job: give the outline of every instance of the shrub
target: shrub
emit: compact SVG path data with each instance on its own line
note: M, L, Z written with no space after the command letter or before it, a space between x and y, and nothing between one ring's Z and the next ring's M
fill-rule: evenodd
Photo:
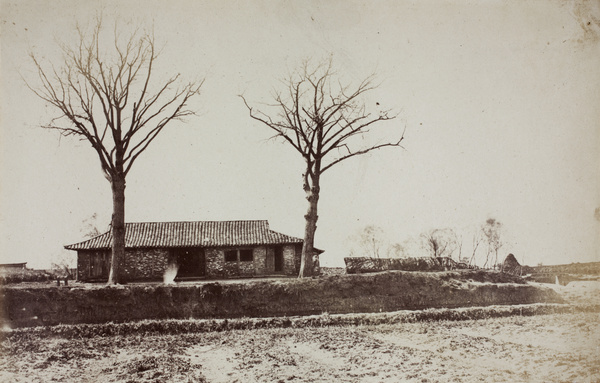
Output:
M53 275L43 270L21 269L4 269L0 271L0 285L13 284L24 282L46 282L51 281L54 277Z

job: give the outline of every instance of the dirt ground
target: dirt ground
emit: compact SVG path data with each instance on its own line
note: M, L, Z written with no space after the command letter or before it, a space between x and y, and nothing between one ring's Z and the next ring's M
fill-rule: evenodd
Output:
M83 339L39 338L32 336L16 343L4 338L1 345L0 382L259 382L600 382L600 315L596 313L576 313L453 322L448 321L370 326L234 330L217 333L150 336L136 335ZM599 299L600 283L587 282L579 285L556 286L557 291L576 303L593 302Z

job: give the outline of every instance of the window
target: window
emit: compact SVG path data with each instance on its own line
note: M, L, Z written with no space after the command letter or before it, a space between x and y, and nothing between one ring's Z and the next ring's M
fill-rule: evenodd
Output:
M235 249L237 250L226 250L224 253L225 258L225 262L237 262L238 260L241 262L252 262L253 260L253 250L251 249L243 249L239 250ZM238 256L238 252L239 254L239 259Z
M251 249L248 249L244 250L240 250L240 261L245 262L252 262L253 260L253 252Z
M237 250L227 250L229 251L225 251L225 262L236 262L237 260Z

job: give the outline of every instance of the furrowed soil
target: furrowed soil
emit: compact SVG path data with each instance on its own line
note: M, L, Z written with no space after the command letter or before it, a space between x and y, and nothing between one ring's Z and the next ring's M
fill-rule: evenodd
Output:
M600 318L597 311L531 316L517 316L478 320L380 324L376 325L231 330L198 334L154 335L135 333L123 336L99 336L69 339L53 336L41 336L32 331L5 332L1 344L0 381L6 382L243 382L600 382ZM598 282L556 288L563 297L577 304L598 303Z

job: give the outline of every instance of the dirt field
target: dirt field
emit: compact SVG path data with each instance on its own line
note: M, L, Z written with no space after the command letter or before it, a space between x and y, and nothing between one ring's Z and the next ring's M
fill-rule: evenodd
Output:
M600 382L600 317L598 313L577 313L451 322L446 321L367 326L241 330L196 334L147 336L141 335L72 339L27 337L14 341L3 339L0 382L221 382ZM565 296L578 303L598 300L598 282L577 286L555 287Z

